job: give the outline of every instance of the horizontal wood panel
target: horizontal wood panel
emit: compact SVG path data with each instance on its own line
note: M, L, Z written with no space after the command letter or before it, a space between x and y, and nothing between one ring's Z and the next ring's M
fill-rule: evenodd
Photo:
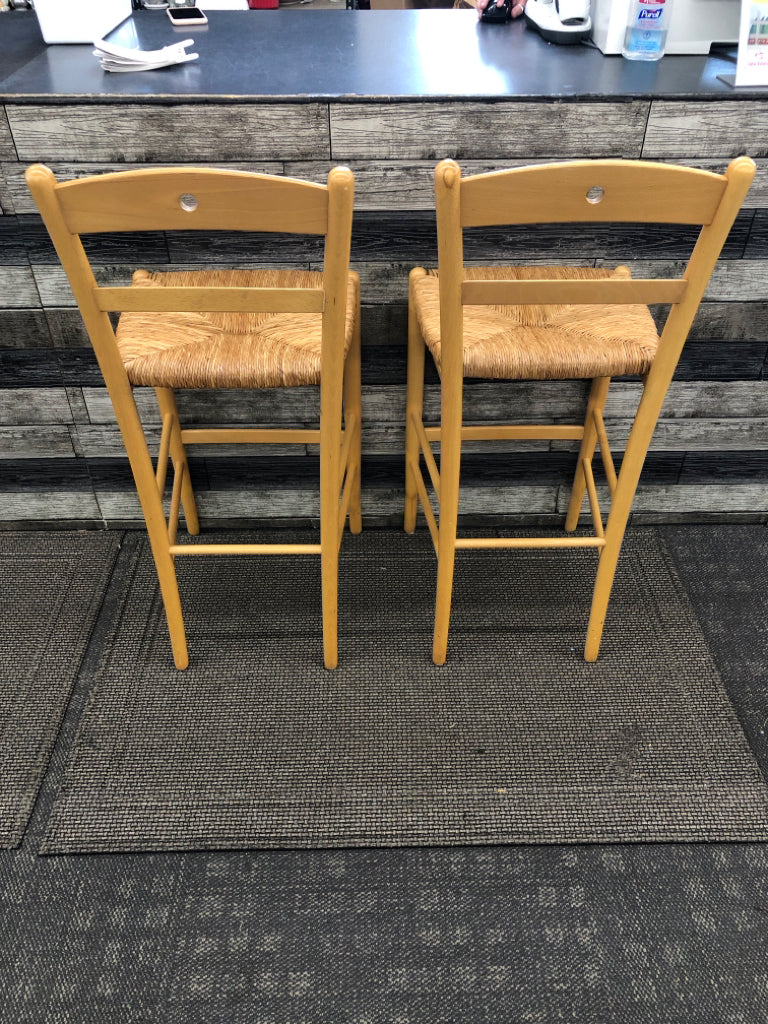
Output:
M688 419L660 419L652 438L650 450L655 452L668 451L680 452L695 451L727 451L741 453L747 451L768 450L768 417L719 419L712 417L701 418L695 417ZM606 427L612 449L619 452L626 448L632 421L628 419L606 419ZM577 451L579 446L568 442L553 442L553 449Z
M90 261L95 265L128 264L134 266L149 264L165 265L170 260L167 236L159 231L91 235L83 238L84 247ZM25 243L27 261L33 265L58 265L58 258L46 230L39 218L26 216L20 219L20 234Z
M62 372L55 352L52 348L36 349L22 349L0 346L0 386L10 389L18 387L44 387L57 386L62 383Z
M643 485L641 480L633 505L633 515L651 512L705 514L711 512L765 514L768 510L768 479L765 483L717 485ZM564 515L567 509L570 495L569 489L564 487L560 491L558 498L558 511ZM606 487L597 487L601 509L609 508L610 498ZM586 503L582 511L582 516L588 516Z
M192 163L197 160L207 161L317 159L330 157L330 147L327 108L322 104L171 104L127 104L13 106L8 108L8 119L19 161L103 161L143 163Z
M0 308L9 309L33 308L41 306L40 298L31 269L27 267L19 267L7 266L3 268L2 285L0 289Z
M0 424L7 425L61 424L72 422L72 416L67 396L64 387L54 388L21 388L0 390Z
M0 492L0 521L3 529L14 523L25 523L34 522L39 525L49 522L72 526L82 523L93 523L103 521L95 496L91 493L78 491L71 492L61 489L48 492Z
M763 484L768 477L768 451L750 451L742 453L739 458L733 458L726 452L714 451L686 452L678 481L689 484L725 484L733 482L739 484L753 482Z
M732 103L692 101L653 100L641 153L644 158L667 159L701 158L705 154L710 158L720 157L726 161L743 154L754 157L768 157L768 101L751 101L747 107L734 108ZM765 188L763 164L760 187Z
M0 308L0 345L7 348L12 348L22 351L26 350L33 351L37 349L49 347L53 342L45 312L41 309L6 309ZM0 289L0 307L7 297Z
M746 302L729 301L702 302L696 315L689 337L693 339L713 339L732 338L747 341L761 341L768 338L768 301Z
M511 158L525 159L591 157L640 157L648 107L645 101L594 103L572 103L549 101L524 103L486 102L444 102L349 105L330 103L332 159L343 163L359 159L407 159L428 160L476 158L480 153L488 159Z
M41 458L50 459L73 458L76 454L69 431L66 426L36 426L32 427L0 427L0 459L36 459Z

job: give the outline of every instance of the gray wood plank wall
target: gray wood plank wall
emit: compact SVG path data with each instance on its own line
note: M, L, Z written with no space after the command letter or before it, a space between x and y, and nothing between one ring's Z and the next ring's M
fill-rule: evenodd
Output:
M227 166L322 180L333 163L348 163L356 174L356 214L352 258L363 285L364 512L369 525L397 524L402 514L407 278L411 266L436 262L432 175L435 160L453 155L469 173L541 160L600 157L653 158L722 170L732 156L747 152L759 162L758 179L735 226L705 297L663 412L635 505L635 521L767 520L768 508L768 101L519 102L503 97L496 102L200 104L8 104L0 110L0 361L0 528L30 525L90 526L137 524L141 517L114 418L69 289L24 183L25 166L46 161L61 179L155 163ZM205 524L312 522L317 518L316 454L311 447L291 446L283 450L208 447L195 450L191 463ZM463 509L468 523L556 524L561 520L574 463L570 444L475 445L468 446L463 478ZM492 231L468 240L467 257L476 262L520 261L628 262L636 273L678 266L690 237L685 231L629 228L623 232L550 230ZM233 233L219 239L158 233L146 238L127 235L94 243L92 254L100 279L124 282L137 264L153 268L271 263L313 268L321 257L316 241L284 238L258 245ZM586 392L582 382L529 385L474 382L467 384L466 419L510 417L526 420L579 417ZM180 407L189 423L312 423L317 398L308 388L287 393L180 395ZM621 453L640 386L618 381L607 410L608 429ZM156 449L159 418L152 393L140 391L138 402ZM427 381L426 412L435 418L440 400L434 371Z

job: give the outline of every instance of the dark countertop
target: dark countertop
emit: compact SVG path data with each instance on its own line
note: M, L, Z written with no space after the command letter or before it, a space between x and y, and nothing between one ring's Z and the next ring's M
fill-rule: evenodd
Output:
M161 70L122 74L104 73L87 45L45 46L34 13L17 11L0 16L0 102L222 101L403 100L444 99L484 100L513 96L526 100L559 98L606 100L616 98L724 99L768 96L768 89L732 89L717 77L735 72L735 49L707 56L667 56L657 63L629 62L585 45L558 47L548 44L519 20L503 25L480 24L474 11L435 10L369 11L280 9L268 11L208 11L209 25L195 30L173 28L163 11L137 11L109 37L118 44L154 50L180 38L194 37L198 61Z

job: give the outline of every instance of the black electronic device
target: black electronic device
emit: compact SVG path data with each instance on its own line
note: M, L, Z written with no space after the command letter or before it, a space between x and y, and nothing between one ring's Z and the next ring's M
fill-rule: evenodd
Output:
M182 7L168 7L167 14L173 25L184 27L207 24L208 20L206 15L200 8L193 6L186 6Z
M505 22L511 18L511 12L516 0L489 0L488 4L481 14L480 20L484 22L495 23Z

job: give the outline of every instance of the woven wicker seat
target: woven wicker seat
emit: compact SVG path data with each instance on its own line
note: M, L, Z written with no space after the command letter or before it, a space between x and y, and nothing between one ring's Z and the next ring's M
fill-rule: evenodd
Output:
M338 549L347 520L353 533L361 530L360 479L360 329L358 276L349 270L354 180L350 170L339 166L329 172L327 185L247 172L175 168L132 171L58 183L49 169L37 164L27 170L27 180L69 280L105 379L134 475L154 557L176 666L184 669L189 662L174 560L179 555L313 554L321 556L323 659L329 669L337 664ZM178 521L182 511L189 535L198 534L199 524L185 449L190 443L320 444L320 543L224 544L176 543ZM162 272L136 271L131 285L98 287L79 236L97 233L186 230L296 233L325 237L323 270L208 269ZM181 428L174 389L280 388L319 385L319 428ZM164 425L154 468L132 391L134 386L154 387ZM174 473L167 516L164 507L165 483L169 462ZM108 313L122 313L115 332Z
M321 372L322 314L215 312L157 313L123 313L116 333L118 348L132 384L173 388L269 388L320 384ZM322 288L323 277L319 272L268 269L226 270L169 272L136 271L132 278L135 287L163 287ZM357 275L348 274L344 350L345 358L352 343L359 301Z
M438 254L438 271L415 268L410 275L409 316L405 529L414 532L419 505L426 519L438 559L432 660L441 665L446 659L455 553L460 549L587 546L596 548L599 558L584 652L586 660L596 660L622 540L652 434L690 326L723 244L754 176L755 164L745 156L733 161L723 176L695 169L634 161L583 161L527 167L463 178L455 161L441 161L435 172ZM579 453L565 524L567 533L575 531L586 494L593 525L593 536L561 537L457 538L462 441L533 440L580 442ZM465 267L463 255L463 229L497 225L624 222L698 225L701 230L682 278L634 279L627 267L610 268L559 266ZM584 421L576 424L462 424L462 393L464 377L519 380L592 380ZM610 450L602 414L612 376L632 374L643 378L643 392L618 475ZM435 361L441 380L440 426L423 425L424 360L427 349ZM591 461L599 447L612 505L605 524L601 514ZM668 306L669 311L660 337L647 305ZM435 490L439 517L435 517L422 467ZM440 444L439 467L430 445Z
M465 306L463 322L463 376L497 379L566 379L648 373L660 339L652 317L646 305L616 307L596 305L559 305ZM607 272L593 267L466 267L465 280L592 280L605 278ZM414 281L415 308L420 330L439 371L441 364L439 284L437 271L432 271ZM630 279L629 269L620 267L607 273L617 279Z

